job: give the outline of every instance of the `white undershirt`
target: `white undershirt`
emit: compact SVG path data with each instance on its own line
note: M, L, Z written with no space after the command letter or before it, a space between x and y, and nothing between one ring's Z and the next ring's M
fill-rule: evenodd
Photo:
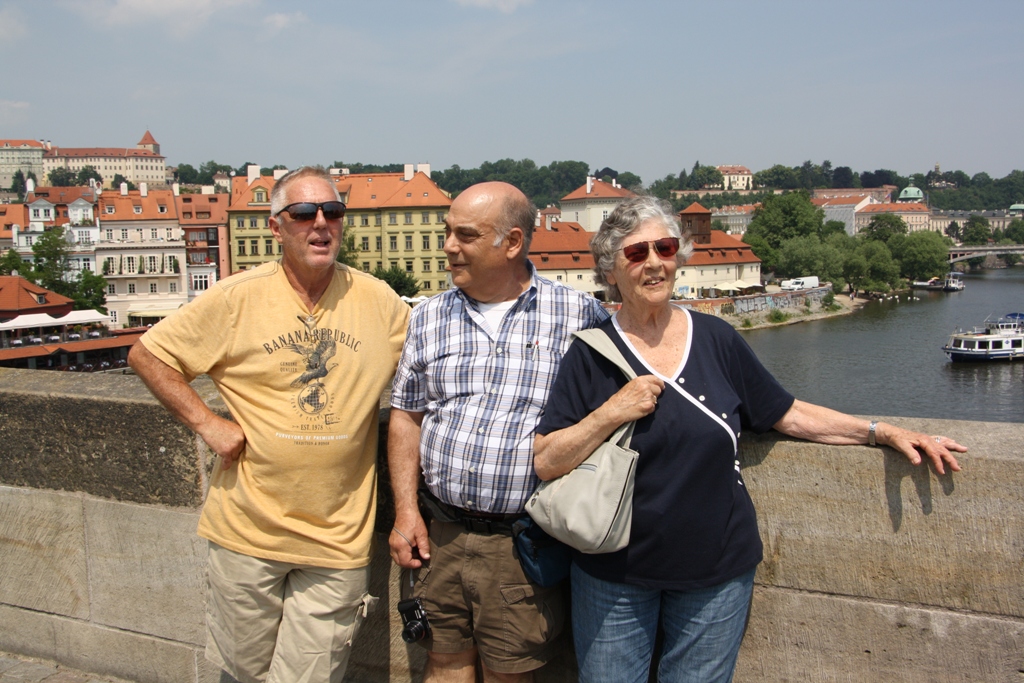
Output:
M488 333L493 337L497 336L502 321L505 315L516 303L516 299L494 303L478 303L478 307L481 314L484 318L489 328Z

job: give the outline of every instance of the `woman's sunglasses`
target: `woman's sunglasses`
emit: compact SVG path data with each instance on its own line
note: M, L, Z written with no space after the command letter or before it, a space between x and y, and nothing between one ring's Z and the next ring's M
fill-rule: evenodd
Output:
M344 217L346 210L346 206L343 202L337 201L328 201L319 203L305 202L294 203L287 206L280 210L277 215L285 211L289 213L293 220L300 222L314 221L316 218L318 210L322 210L325 220L337 220Z
M666 259L674 257L680 248L680 239L675 237L668 237L652 241L639 242L626 246L622 248L623 254L628 261L632 263L641 263L647 260L650 250L650 245L653 244L656 251L661 258Z

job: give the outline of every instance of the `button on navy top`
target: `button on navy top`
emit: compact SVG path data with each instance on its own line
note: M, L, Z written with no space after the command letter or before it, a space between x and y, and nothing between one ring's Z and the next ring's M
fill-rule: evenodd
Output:
M684 590L713 586L745 573L761 562L762 550L753 505L744 485L736 458L738 434L744 429L759 433L769 430L791 407L794 399L761 364L747 344L729 324L713 316L685 310L688 320L688 337L682 360L673 377L663 376L645 363L612 320L601 324L638 375L653 374L666 381L654 412L637 422L630 446L639 453L636 475L630 544L619 552L596 555L574 554L574 559L582 570L600 579L658 589ZM579 341L574 342L563 360L537 432L543 435L575 424L601 405L629 381L616 366Z

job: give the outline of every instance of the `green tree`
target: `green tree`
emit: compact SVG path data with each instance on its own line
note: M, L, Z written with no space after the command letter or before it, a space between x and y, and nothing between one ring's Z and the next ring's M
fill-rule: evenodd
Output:
M1024 244L1024 220L1015 217L1009 224L1004 232L1004 238L1012 240L1016 244Z
M689 180L689 185L691 189L697 190L714 187L722 187L724 179L722 174L716 167L710 166L701 166L698 162L690 173Z
M895 240L900 243L896 248L891 244L893 257L899 262L902 275L911 280L926 280L932 277L941 276L949 270L949 244L946 238L938 233L927 230L911 233L901 240Z
M1013 266L1021 261L1021 256L1017 254L1005 254L1000 256L1000 257L1007 266ZM1019 244L1012 239L1004 238L997 241L997 244L1001 246L1011 246Z
M636 192L642 190L643 186L641 177L633 173L627 171L619 174L617 179L620 186Z
M875 240L862 240L858 250L866 265L866 272L859 282L853 281L856 289L874 293L886 293L890 291L900 282L900 270L899 265L893 258L885 243Z
M10 187L10 191L16 193L18 198L18 202L23 202L27 187L26 183L26 179L21 169L17 169L12 175L12 182Z
M356 249L355 244L355 235L354 231L346 231L342 242L342 246L339 252L336 260L352 268L358 268L358 263L357 258L359 253Z
M832 188L854 188L854 174L851 168L847 166L839 166L834 169L832 176Z
M758 172L754 174L754 181L757 187L771 188L776 189L796 189L800 187L800 179L796 171L789 167L776 164L770 168Z
M371 274L375 277L384 281L400 296L413 297L419 292L419 284L411 274L407 273L396 266L386 270L377 267Z
M846 234L846 225L843 221L833 220L829 220L824 223L821 232L821 236L823 240L833 234Z
M842 284L844 256L840 249L828 242L823 243L816 234L791 239L784 242L778 252L778 266L776 274L779 277L796 277L808 275L816 275L823 281Z
M77 310L88 310L93 309L98 310L102 313L107 313L105 302L107 283L104 277L91 271L84 270L80 272L72 298L76 301L73 307Z
M51 187L65 187L74 186L76 179L76 174L68 168L59 167L51 171L48 175L48 180Z
M859 232L866 239L884 242L888 242L893 235L900 234L905 234L908 232L906 223L898 216L894 214L882 213L873 217L869 224Z
M175 172L175 176L178 182L182 184L196 184L196 180L198 176L198 172L191 164L183 163L178 166Z
M16 271L21 276L33 281L31 264L24 262L19 254L13 249L9 249L0 260L0 275L7 276L11 275Z
M123 175L116 173L112 181L112 186L115 190L119 190L122 183L126 184L129 191L138 189L136 185L132 182L126 179Z
M32 247L34 258L34 264L33 268L37 284L56 293L72 298L75 286L70 273L70 245L64 235L62 229L52 229L44 232L34 243Z
M75 185L80 186L88 186L90 179L95 180L98 185L102 186L103 182L103 178L95 168L89 164L80 169L75 178Z
M967 245L985 245L992 236L992 231L989 222L986 217L974 215L969 218L963 229L962 236L962 244Z
M780 195L769 195L754 212L753 217L744 237L746 243L754 245L747 237L761 237L774 249L778 249L784 241L794 238L812 235L820 236L823 228L824 212L810 202L809 195L805 192L793 192Z
M667 200L671 199L671 192L676 189L677 176L673 174L668 174L662 179L652 182L647 191L652 195L661 199Z
M230 173L233 169L230 165L219 164L212 159L200 165L195 182L202 185L213 185L213 175L219 172Z

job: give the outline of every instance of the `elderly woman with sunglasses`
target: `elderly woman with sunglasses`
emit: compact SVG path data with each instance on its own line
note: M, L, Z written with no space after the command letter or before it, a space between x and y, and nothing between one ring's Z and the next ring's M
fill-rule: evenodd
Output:
M692 250L665 204L648 196L623 201L604 222L591 242L597 276L611 300L622 300L621 310L602 326L639 376L630 382L613 364L577 340L564 357L535 440L535 469L540 479L549 480L571 471L624 422L637 421L631 445L638 453L630 544L618 552L595 555L575 553L572 571L572 621L581 681L646 681L659 625L664 632L659 671L659 681L731 681L750 606L755 568L763 556L753 505L744 485L737 458L737 441L743 429L761 433L773 428L788 435L831 444L884 444L902 452L915 465L927 456L938 472L960 469L952 452L967 450L950 439L915 433L884 423L869 422L794 399L761 364L736 331L721 319L680 308L671 303L677 269Z

